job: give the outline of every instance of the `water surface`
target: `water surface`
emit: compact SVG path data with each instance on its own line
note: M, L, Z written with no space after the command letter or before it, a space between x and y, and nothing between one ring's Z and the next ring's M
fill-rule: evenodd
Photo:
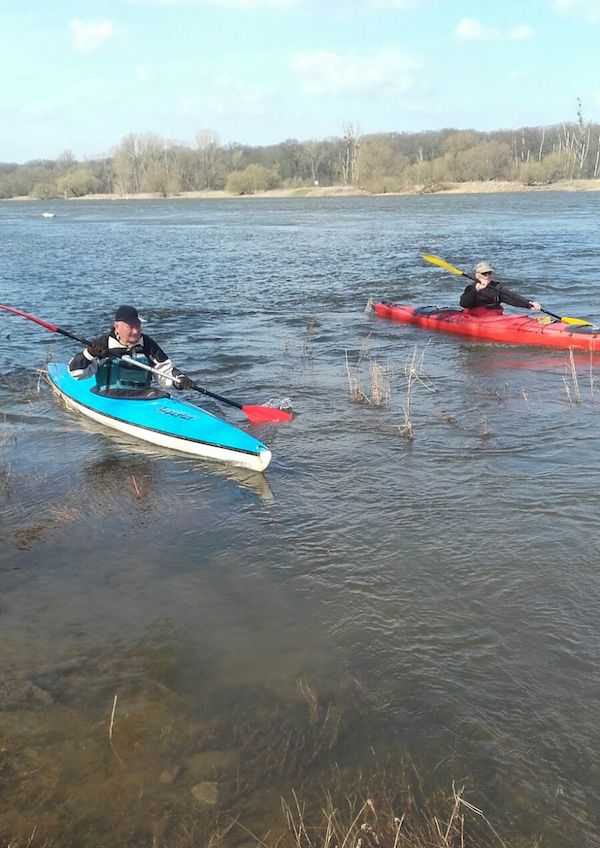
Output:
M561 848L599 844L598 733L600 587L596 529L599 501L598 365L586 354L565 352L473 343L383 321L363 312L368 296L416 304L455 304L463 283L418 259L425 249L468 271L479 258L491 259L504 279L554 312L600 320L596 265L600 195L547 193L486 196L71 203L5 203L0 206L3 252L3 301L85 336L108 329L116 304L135 303L151 335L203 386L248 404L290 398L297 416L289 426L263 426L254 431L274 452L266 477L220 467L142 445L82 420L60 406L39 373L47 360L65 361L78 346L10 314L0 315L2 345L0 483L1 524L0 583L2 793L1 836L33 845L185 844L183 830L200 840L206 818L235 821L261 837L283 825L279 799L293 788L308 794L327 784L336 766L351 784L358 772L411 755L430 787L465 783L469 797L502 832ZM349 392L346 361L371 398L370 361L380 363L391 382L390 404L355 403ZM193 788L208 781L219 788L215 808L197 799ZM410 417L415 438L406 439L407 367L413 365ZM207 408L245 427L238 413L208 401ZM225 837L232 846L250 838L237 824Z

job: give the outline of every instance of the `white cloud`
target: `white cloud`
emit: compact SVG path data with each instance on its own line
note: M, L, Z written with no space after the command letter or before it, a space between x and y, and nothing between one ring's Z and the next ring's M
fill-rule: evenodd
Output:
M466 40L484 40L490 37L491 30L479 22L469 18L462 18L457 25L455 32L457 36Z
M414 59L397 51L388 49L379 51L369 56L345 57L337 53L321 50L310 53L296 53L291 57L290 68L300 81L301 87L305 93L317 95L375 92L397 93L408 90L416 85L416 75L419 65Z
M552 6L561 14L570 17L582 18L590 22L595 23L600 22L600 0L553 0Z
M533 37L534 31L530 26L523 24L510 28L494 28L473 19L464 17L460 20L455 29L455 34L463 40L476 41L507 40L525 40Z
M95 50L104 42L113 36L114 32L113 24L109 20L89 21L83 21L79 19L72 19L69 25L72 33L73 45L76 50L83 52L91 52Z

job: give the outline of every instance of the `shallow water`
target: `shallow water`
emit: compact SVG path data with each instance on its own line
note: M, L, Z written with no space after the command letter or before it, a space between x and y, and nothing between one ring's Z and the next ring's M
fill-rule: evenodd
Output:
M597 193L437 197L2 204L3 301L85 336L109 327L115 304L136 303L150 332L201 385L248 404L291 398L296 415L292 424L255 428L274 453L266 476L231 470L144 446L82 420L61 407L35 369L73 355L76 345L12 315L0 314L2 347L0 481L0 611L2 840L33 844L191 844L213 825L239 820L225 838L232 845L282 827L279 795L326 784L335 765L348 776L409 753L431 786L464 782L469 797L502 832L560 847L599 844L598 733L600 582L595 528L599 503L599 365L583 352L575 355L576 382L567 352L472 343L386 322L363 312L368 296L410 303L454 304L463 286L460 281L417 257L425 249L468 271L476 259L489 257L512 286L554 312L600 320L596 267L599 197ZM371 358L391 374L391 402L383 406L352 402L345 360L369 397ZM415 439L404 437L407 362L415 372L409 409ZM216 806L198 800L192 789L205 782L218 785ZM246 427L238 414L209 401L206 408Z

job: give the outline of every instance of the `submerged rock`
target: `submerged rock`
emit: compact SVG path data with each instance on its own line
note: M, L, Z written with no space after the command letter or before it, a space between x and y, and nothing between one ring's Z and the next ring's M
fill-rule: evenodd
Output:
M219 788L217 782L207 781L203 781L193 786L191 792L194 799L203 806L214 806L218 803L219 797Z
M28 707L41 707L50 706L55 703L52 694L34 683L30 681L9 676L4 679L0 685L0 709L8 709Z

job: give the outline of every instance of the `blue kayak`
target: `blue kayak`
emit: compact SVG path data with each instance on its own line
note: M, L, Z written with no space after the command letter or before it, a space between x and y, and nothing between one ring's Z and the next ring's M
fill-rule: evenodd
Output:
M95 377L75 381L64 364L48 364L47 369L51 385L69 407L103 425L160 446L261 472L267 468L271 458L270 449L254 437L193 404L171 398L167 392L154 388L144 391L113 397L97 392Z

